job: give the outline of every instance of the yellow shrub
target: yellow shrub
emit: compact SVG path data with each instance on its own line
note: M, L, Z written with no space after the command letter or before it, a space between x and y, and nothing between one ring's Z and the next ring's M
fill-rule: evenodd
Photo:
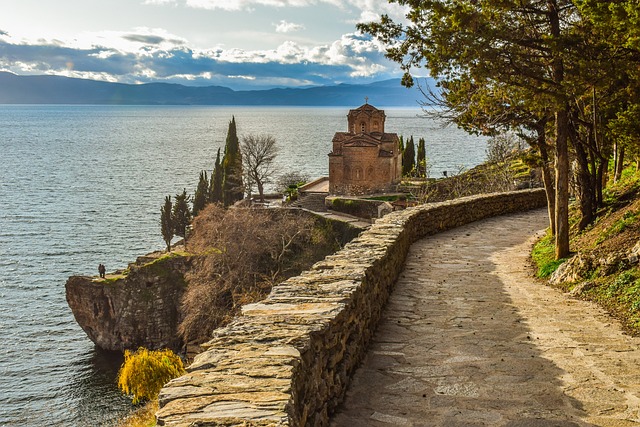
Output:
M162 350L150 351L141 347L135 352L125 351L125 359L118 374L118 386L124 393L133 396L133 403L155 399L158 395L162 386L172 379L180 376L186 372L180 357L168 349Z

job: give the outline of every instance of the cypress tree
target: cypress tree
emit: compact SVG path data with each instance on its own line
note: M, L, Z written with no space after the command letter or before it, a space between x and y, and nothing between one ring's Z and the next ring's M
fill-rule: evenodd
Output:
M174 235L174 228L172 218L172 206L171 195L165 197L165 202L161 209L160 223L162 236L167 246L167 252L171 252L171 241Z
M240 150L236 127L235 117L233 117L229 125L225 146L224 158L222 162L223 172L223 201L225 206L231 205L238 201L243 199L244 193L242 178L243 174L242 161L242 156Z
M211 176L211 180L209 190L209 201L212 203L223 203L223 172L220 153L220 148L218 148L216 162Z
M208 197L208 190L209 184L208 177L206 171L201 171L198 185L195 192L193 200L193 217L197 216L198 212L203 209L205 205L209 202Z
M416 166L417 172L419 177L426 177L426 156L425 139L421 137L419 140L417 152Z
M403 153L402 160L402 164L403 176L409 176L413 173L415 166L415 147L413 137L412 135L407 142Z
M175 196L175 201L172 212L172 218L175 236L176 235L184 238L186 233L186 229L191 220L191 212L188 204L189 198L185 188L182 193Z

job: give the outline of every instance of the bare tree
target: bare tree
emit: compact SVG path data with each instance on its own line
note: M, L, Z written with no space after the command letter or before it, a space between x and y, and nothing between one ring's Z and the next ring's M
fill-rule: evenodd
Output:
M275 174L273 167L273 161L275 160L278 150L275 138L270 135L249 135L242 138L241 148L244 173L245 171L247 189L250 194L255 185L259 194L260 201L264 201L264 185L271 182Z

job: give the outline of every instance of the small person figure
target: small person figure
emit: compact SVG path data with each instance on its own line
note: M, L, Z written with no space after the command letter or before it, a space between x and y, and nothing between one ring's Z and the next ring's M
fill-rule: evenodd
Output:
M106 268L103 264L99 264L99 265L98 269L100 278L105 278Z

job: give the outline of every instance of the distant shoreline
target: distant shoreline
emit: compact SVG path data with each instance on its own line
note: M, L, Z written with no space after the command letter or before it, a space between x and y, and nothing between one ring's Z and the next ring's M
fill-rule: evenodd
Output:
M167 106L260 106L275 107L279 106L304 107L342 107L362 104L365 97L370 103L383 107L403 107L418 106L420 101L424 101L424 97L419 89L402 87L400 79L387 80L360 85L346 84L327 86L296 88L281 88L237 91L221 86L205 86L199 87L165 83L150 83L135 85L45 75L37 76L22 76L0 71L0 105L121 105L144 106L148 105ZM433 90L437 90L433 79L425 79L425 84Z

